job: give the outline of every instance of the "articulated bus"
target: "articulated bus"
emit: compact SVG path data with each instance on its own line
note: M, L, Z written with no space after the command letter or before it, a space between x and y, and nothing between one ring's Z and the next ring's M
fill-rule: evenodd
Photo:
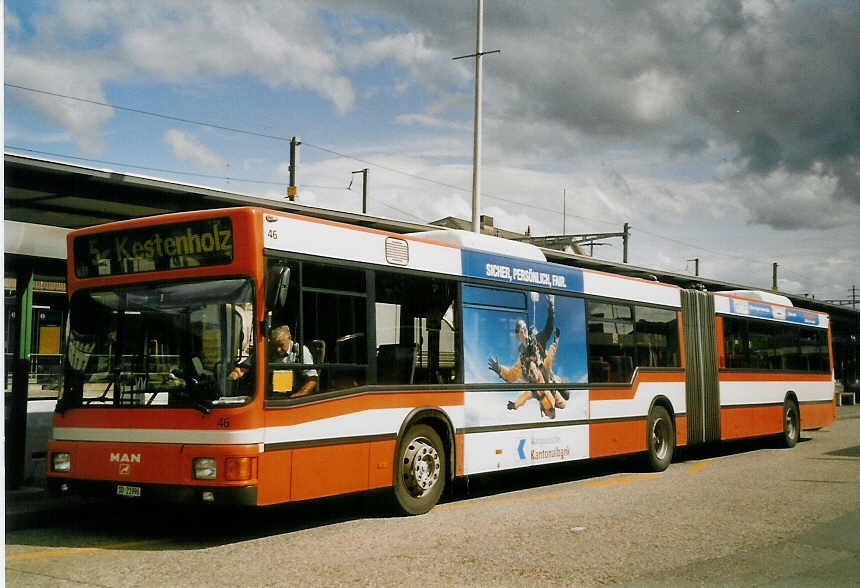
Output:
M454 477L630 453L642 453L657 472L670 465L675 447L778 434L791 447L803 429L823 427L835 419L834 384L828 315L793 308L787 299L760 292L711 293L549 262L537 247L482 235L444 230L402 235L250 207L166 215L77 230L68 235L69 319L67 323L64 382L48 447L48 486L58 492L120 496L126 499L262 506L387 487L401 510L415 515L431 510Z

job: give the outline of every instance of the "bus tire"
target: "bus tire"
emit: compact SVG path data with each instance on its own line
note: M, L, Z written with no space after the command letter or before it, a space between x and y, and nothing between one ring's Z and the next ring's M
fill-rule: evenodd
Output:
M783 411L783 436L782 443L784 447L791 448L795 446L799 439L800 432L799 413L797 403L792 399L787 399L784 404Z
M446 477L446 458L443 443L437 432L430 426L423 424L410 426L399 442L395 456L393 492L397 505L405 514L416 515L426 513L436 505L444 488Z
M659 472L664 470L668 467L672 460L675 444L675 438L673 422L667 410L662 406L653 406L649 414L647 424L647 452L649 465L652 470Z

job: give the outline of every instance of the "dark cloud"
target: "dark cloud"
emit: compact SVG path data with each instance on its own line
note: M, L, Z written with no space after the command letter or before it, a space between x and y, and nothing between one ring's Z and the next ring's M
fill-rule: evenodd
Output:
M485 3L485 48L501 48L504 53L487 59L486 109L493 117L557 124L560 133L572 132L591 137L633 142L672 154L695 155L711 142L733 148L746 174L767 175L777 169L835 175L839 181L839 195L860 204L857 175L860 156L860 5L854 0L820 2L811 0L783 3L731 0L607 2L498 1ZM449 48L452 55L466 53L474 44L474 5L453 0L443 3L380 1L370 5L427 34L427 43ZM694 138L684 134L687 128L697 129Z

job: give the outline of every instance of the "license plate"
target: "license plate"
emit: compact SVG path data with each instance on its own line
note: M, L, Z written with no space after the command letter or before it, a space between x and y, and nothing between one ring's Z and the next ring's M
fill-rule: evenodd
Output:
M117 496L136 497L141 497L141 488L136 486L117 485Z

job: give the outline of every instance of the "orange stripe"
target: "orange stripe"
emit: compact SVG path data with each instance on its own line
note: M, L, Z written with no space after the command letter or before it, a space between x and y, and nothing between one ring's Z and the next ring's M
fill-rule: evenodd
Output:
M263 454L263 473L258 492L258 505L265 505L288 501L309 499L390 486L393 482L393 461L397 442L393 439L384 441L329 445L270 452Z
M832 423L836 420L835 409L835 401L812 403L803 403L799 405L800 413L800 420L801 428L806 429L822 427Z
M464 434L455 434L455 452L456 457L455 470L456 475L460 476L464 475Z
M99 546L95 547L79 548L63 549L35 552L6 556L5 561L20 561L24 560L58 556L105 550L119 550L166 542L169 539L153 539Z
M689 468L686 472L688 474L695 474L706 466L710 461L709 459L705 459L695 464Z
M613 487L644 480L660 478L661 474L652 473L648 474L632 475L610 477L606 479L583 483L586 487L605 488Z
M720 418L721 438L725 440L782 433L783 429L782 414L782 404L766 406L738 407L722 408L720 412Z
M248 406L231 409L214 409L210 415L202 415L197 411L190 411L186 408L181 409L163 408L96 408L90 407L80 410L70 410L61 415L54 413L54 426L59 428L64 427L157 429L210 430L216 429L216 424L221 416L228 416L231 430L253 429L262 426L262 412L252 403Z
M633 399L640 384L644 382L653 383L685 382L684 372L680 370L676 371L666 371L654 372L637 370L632 386L613 388L591 388L589 398L591 401L602 400L616 400Z
M720 316L715 316L715 329L716 349L718 365L718 368L725 368L725 347L723 325L723 318Z
M644 451L646 447L646 434L647 422L645 418L635 420L614 422L602 422L592 423L589 427L589 456L592 458Z
M687 419L686 415L675 416L675 426L676 446L682 446L687 445Z
M455 510L479 506L531 502L543 500L556 500L573 496L577 493L573 491L559 492L534 496L516 497L497 499L480 499L454 503L447 503L434 507L433 511Z
M288 407L267 409L265 413L266 426L290 425L350 414L366 410L378 409L420 407L462 406L464 402L464 391L430 391L428 392L367 392L352 396L319 401L308 404Z
M291 487L290 483L292 468L292 457L293 453L290 449L283 451L272 451L263 453L261 457L260 482L258 486L258 505L267 505L289 501L291 497Z

